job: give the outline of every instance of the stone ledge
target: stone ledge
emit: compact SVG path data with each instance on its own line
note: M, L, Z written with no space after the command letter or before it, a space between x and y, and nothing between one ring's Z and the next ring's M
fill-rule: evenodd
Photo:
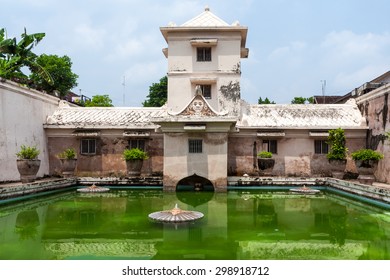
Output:
M0 199L5 199L22 196L28 195L40 192L55 190L69 187L75 185L77 181L76 181L75 177L71 179L55 179L51 180L37 181L30 183L26 183L24 184L20 182L16 183L2 185L0 188Z
M390 204L390 186L383 184L383 186L375 185L362 184L357 181L348 181L339 179L323 177L319 178L310 178L288 177L254 177L248 176L236 177L232 176L228 178L228 186L234 186L238 188L242 187L243 188L254 186L300 186L304 185L309 186L328 186L350 193L379 201Z
M146 186L144 187L151 186L163 186L163 178L159 176L154 176L150 177L98 177L100 178L92 177L78 177L77 183L81 185L93 185L91 184L99 185L103 185L134 186Z
M374 199L380 201L387 203L390 203L390 188L377 186L373 185L362 184L357 182L340 180L332 178L328 178L327 181L330 186L341 190L347 192Z
M227 178L228 186L300 186L304 185L311 186L316 186L320 185L322 186L327 184L326 178L316 178L294 177L262 177L240 176L231 176Z

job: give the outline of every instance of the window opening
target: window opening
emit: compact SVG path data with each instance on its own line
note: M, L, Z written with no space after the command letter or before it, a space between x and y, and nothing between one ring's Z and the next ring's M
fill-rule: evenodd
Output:
M130 139L128 142L129 149L136 148L140 149L141 150L145 151L145 140L143 139Z
M202 153L203 147L202 148L203 141L200 139L189 139L189 153Z
M211 99L211 85L197 85L200 89L204 98L207 99Z
M211 48L197 48L197 61L211 61Z
M269 152L271 152L273 154L277 154L277 140L263 140L263 150Z
M80 153L83 154L92 155L96 154L96 139L81 139L81 149Z
M326 140L314 140L315 155L316 154L328 154L329 149L329 145L326 142Z

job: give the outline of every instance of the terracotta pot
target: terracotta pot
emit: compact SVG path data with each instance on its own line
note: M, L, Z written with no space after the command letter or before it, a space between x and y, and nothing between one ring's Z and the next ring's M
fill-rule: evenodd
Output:
M271 158L259 158L257 159L258 163L258 166L260 175L267 176L271 176L275 163L275 159Z
M32 159L18 159L17 162L17 168L20 174L20 178L22 182L22 183L26 183L33 182L36 178L36 174L38 173L41 161L38 159L30 160Z
M130 160L126 161L127 171L129 176L132 177L136 177L140 176L143 163L143 160L139 159L135 160Z
M60 159L62 167L62 173L63 177L72 177L74 176L74 172L76 168L77 160L78 159Z

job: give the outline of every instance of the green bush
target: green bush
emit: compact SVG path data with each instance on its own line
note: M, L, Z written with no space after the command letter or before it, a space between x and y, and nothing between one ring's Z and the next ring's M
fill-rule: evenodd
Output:
M363 161L370 160L379 160L384 158L383 154L380 153L371 149L361 149L357 151L352 153L351 155L353 160L359 160Z
M346 139L345 134L343 129L340 128L332 130L329 130L329 134L328 138L327 143L330 147L330 151L327 155L327 158L330 159L338 160L342 160L346 159L347 151L349 150L345 147Z
M264 151L262 151L258 153L257 156L261 158L272 158L272 154L273 155L271 152Z
M19 159L37 159L38 156L40 152L36 147L32 147L23 145L22 144L21 149L16 155L18 158Z
M75 159L76 157L76 153L74 149L73 148L69 148L65 150L56 156L58 156L58 158L63 159Z
M123 153L123 156L126 161L141 159L142 160L147 159L149 158L147 153L144 151L140 149L136 148L131 148L133 149L125 149Z

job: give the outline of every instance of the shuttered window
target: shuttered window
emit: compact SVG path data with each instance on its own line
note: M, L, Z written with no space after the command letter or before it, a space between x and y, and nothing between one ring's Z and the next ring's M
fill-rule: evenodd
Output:
M273 154L277 154L277 140L263 140L263 150L269 152L271 152Z
M130 149L134 148L137 148L141 150L145 151L145 140L143 139L131 139L130 141L129 139L128 145L129 143L129 147Z
M328 154L329 147L325 140L314 140L315 155L316 154Z
M207 48L201 47L202 48L197 48L197 61L201 62L202 61L211 61L211 48Z
M96 139L81 139L81 143L80 152L82 154L88 155L92 155L96 154Z

